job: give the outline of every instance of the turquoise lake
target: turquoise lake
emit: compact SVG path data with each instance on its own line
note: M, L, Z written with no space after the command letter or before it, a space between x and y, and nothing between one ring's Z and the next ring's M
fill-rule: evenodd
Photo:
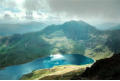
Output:
M23 64L11 66L5 68L0 70L0 80L18 80L25 74L31 73L32 71L41 69L50 68L55 67L53 66L64 65L81 65L90 64L94 62L94 60L92 59L79 54L55 54L57 55L52 55L47 57L41 58L34 60L31 62Z

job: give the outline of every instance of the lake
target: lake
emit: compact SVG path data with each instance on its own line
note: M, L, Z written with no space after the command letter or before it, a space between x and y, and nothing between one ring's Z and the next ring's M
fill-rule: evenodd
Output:
M11 66L5 68L1 70L0 71L0 80L17 80L19 79L25 74L31 73L32 71L42 69L51 68L55 66L62 65L81 65L90 64L94 62L94 60L92 59L79 54L55 54L57 55L52 55L47 57L41 58L34 60L31 62L23 64Z

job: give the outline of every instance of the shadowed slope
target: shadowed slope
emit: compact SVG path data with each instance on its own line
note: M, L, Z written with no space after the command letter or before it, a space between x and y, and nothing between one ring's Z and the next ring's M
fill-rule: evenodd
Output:
M120 80L120 54L114 54L114 56L110 58L99 60L94 64L93 64L91 68L89 68L80 76L75 76L71 79L77 79L77 80L81 79L85 79L90 80L88 79L99 80L112 80L116 79Z

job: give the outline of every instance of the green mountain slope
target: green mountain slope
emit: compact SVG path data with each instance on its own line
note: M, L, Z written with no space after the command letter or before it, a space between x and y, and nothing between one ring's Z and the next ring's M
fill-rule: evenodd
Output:
M109 31L109 35L106 43L105 44L108 48L116 54L116 53L120 53L120 39L119 34L120 36L120 30L115 30L113 31Z
M61 25L53 25L49 26L41 31L37 32L29 33L21 35L16 35L5 37L0 38L0 67L7 67L5 66L20 64L28 62L33 60L37 58L43 57L51 54L55 54L59 53L66 54L73 54L77 53L78 54L82 54L90 57L94 59L98 59L105 58L109 56L111 56L112 52L104 45L106 43L108 36L109 35L102 31L97 30L96 28L82 21L69 21L71 22L67 22Z

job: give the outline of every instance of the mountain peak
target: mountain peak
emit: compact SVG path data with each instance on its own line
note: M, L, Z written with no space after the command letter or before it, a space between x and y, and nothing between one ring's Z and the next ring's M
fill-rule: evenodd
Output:
M61 25L62 27L73 28L80 28L81 29L82 28L87 30L88 29L95 29L95 27L89 24L84 21L81 20L79 21L72 20L72 21L65 22L65 23Z
M86 24L84 23L88 24L86 22L81 20L80 21L70 20L72 21L68 21L64 23L83 23Z
M65 22L64 25L78 25L82 27L83 26L89 26L93 27L93 26L84 21L80 20L81 21L70 20L72 21Z

